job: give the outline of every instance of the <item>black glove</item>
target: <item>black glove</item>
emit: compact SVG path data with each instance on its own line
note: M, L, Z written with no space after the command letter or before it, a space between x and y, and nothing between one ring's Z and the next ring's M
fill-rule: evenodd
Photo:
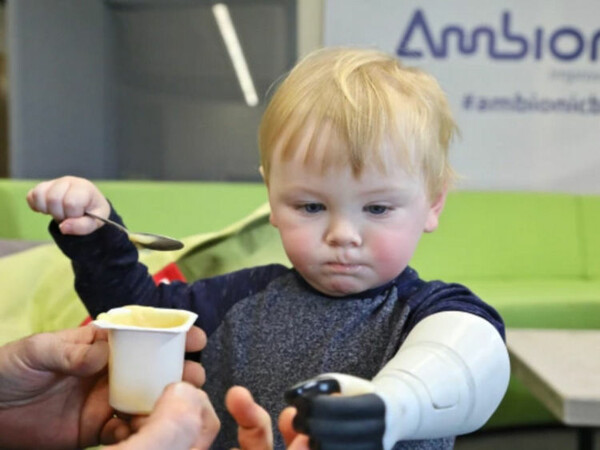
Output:
M298 412L294 419L293 424L295 430L309 436L311 448L323 450L379 450L383 449L382 441L385 430L385 405L382 399L376 394L367 394L351 396L333 396L328 394L341 392L339 384L335 379L321 379L317 378L297 384L285 392L285 398L288 404L296 407Z

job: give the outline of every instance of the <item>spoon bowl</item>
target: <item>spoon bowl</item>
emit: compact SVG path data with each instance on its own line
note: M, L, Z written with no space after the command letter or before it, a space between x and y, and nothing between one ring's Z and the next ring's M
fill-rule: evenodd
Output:
M150 233L132 232L123 226L109 219L101 217L95 214L89 212L85 212L86 215L118 229L126 234L131 242L139 247L161 251L169 251L182 249L184 245L181 241L166 236Z

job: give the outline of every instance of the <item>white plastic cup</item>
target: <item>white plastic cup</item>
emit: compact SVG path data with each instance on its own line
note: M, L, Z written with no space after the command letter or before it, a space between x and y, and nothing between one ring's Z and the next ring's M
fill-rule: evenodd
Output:
M94 322L95 326L108 330L108 339L110 352L109 363L109 402L112 407L121 412L132 414L147 414L151 412L155 403L167 385L182 380L185 350L186 335L198 316L190 311L136 306L125 307L112 309L98 317Z

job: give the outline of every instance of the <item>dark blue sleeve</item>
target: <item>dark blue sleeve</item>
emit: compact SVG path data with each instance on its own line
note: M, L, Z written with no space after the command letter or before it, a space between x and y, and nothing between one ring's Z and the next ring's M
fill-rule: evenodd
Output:
M224 318L230 308L238 302L263 290L274 279L290 271L286 266L276 264L245 269L211 278L197 281L190 285L178 282L174 287L185 286L189 293L181 297L188 304L178 308L187 309L196 312L201 311L197 324L209 336L214 332ZM171 285L166 285L162 289L169 290Z
M216 329L229 309L237 302L261 290L272 280L289 270L281 265L272 265L242 270L228 274L197 281L190 284L179 282L156 285L146 266L138 262L138 251L125 234L111 227L105 226L86 236L63 236L54 220L49 228L51 234L64 254L71 259L75 277L75 289L92 317L113 308L134 304L148 306L191 310L199 315L196 324L209 335ZM122 224L121 218L112 210L110 218Z
M458 311L470 313L478 316L490 322L497 330L505 341L505 328L503 320L497 311L491 306L485 303L465 286L458 284L448 284L438 281L424 282L420 288L415 291L409 300L411 312L407 324L407 334L418 323L426 317L439 312L448 311Z

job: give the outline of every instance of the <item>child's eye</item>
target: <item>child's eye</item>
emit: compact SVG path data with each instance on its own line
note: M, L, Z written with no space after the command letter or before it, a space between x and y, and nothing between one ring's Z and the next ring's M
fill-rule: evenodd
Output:
M369 205L364 208L365 211L371 214L376 215L380 215L384 214L389 211L390 208L386 206L382 205Z
M310 214L314 214L322 211L325 210L325 206L323 204L319 203L306 203L301 206L302 209L306 212Z

